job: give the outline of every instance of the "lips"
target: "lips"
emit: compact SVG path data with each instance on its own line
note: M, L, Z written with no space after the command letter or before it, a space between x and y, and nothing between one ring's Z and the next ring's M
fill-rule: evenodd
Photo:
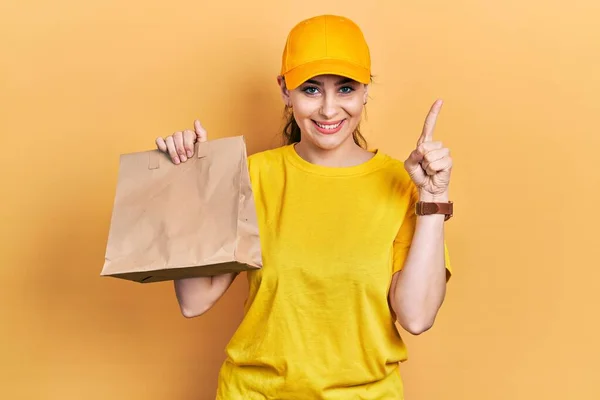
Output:
M312 122L317 130L318 131L323 134L332 134L336 133L341 130L345 122L345 118L344 120L337 121L319 122L313 120Z

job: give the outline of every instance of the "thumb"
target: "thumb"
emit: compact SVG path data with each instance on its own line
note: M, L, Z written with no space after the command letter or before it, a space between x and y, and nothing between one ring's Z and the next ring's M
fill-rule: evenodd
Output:
M194 123L194 127L198 142L206 142L207 140L207 133L205 129L201 125L199 120L195 120Z
M424 170L421 165L421 161L423 160L424 156L416 149L410 153L409 157L405 160L404 165L405 169L416 184L418 185L426 180L426 174Z

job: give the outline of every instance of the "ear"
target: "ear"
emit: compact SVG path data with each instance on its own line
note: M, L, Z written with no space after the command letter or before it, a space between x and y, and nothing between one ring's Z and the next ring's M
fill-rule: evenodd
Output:
M370 85L366 84L363 86L365 87L363 99L363 104L366 104L368 100L368 94Z
M291 107L291 102L290 93L286 86L284 77L280 75L277 78L278 86L279 84L280 88L282 99L285 105L289 107L290 105Z

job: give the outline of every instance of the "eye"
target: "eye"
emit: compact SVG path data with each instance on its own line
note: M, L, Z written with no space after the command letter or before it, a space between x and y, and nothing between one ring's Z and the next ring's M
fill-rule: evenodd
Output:
M307 94L312 95L317 94L318 92L318 88L314 86L308 86L304 88L303 87L302 91Z
M344 94L348 94L354 91L354 88L350 86L345 86L340 88L340 92Z

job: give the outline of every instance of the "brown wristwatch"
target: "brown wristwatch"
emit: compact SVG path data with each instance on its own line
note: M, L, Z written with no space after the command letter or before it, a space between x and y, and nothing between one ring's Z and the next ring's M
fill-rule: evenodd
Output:
M445 202L426 202L420 201L416 203L415 211L417 215L421 216L425 215L440 214L445 214L445 218L444 221L446 221L453 216L453 201Z

